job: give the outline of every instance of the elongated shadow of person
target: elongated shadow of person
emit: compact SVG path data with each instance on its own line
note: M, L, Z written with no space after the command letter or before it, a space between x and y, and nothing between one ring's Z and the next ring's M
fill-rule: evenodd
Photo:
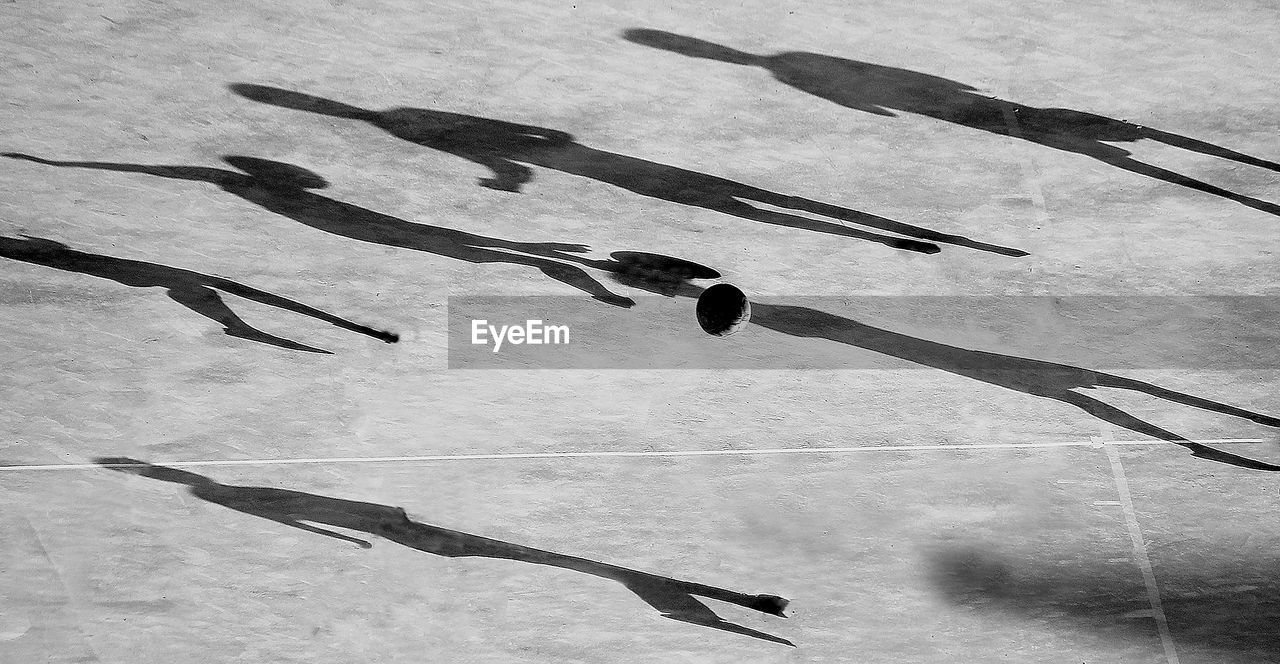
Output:
M1128 171L1227 199L1275 215L1280 215L1280 205L1233 192L1181 174L1133 159L1129 151L1107 143L1127 143L1144 139L1261 168L1280 171L1280 163L1257 158L1199 140L1095 114L1065 108L1037 108L984 95L971 85L915 71L807 52L787 52L770 55L756 55L700 39L652 29L625 30L622 37L631 42L692 57L765 68L779 81L802 91L852 109L893 118L896 111L920 115L1087 156Z
M517 192L534 177L529 164L599 181L651 197L728 214L753 221L873 241L900 249L930 254L939 252L938 242L1017 257L1028 255L1025 251L978 242L965 237L943 233L843 207L776 193L719 177L592 148L576 142L571 134L552 129L430 109L398 108L381 111L363 109L316 96L255 84L233 84L229 88L246 98L281 107L368 122L404 140L455 155L490 169L494 175L479 181L482 186L503 191ZM764 209L752 203L819 215L835 222ZM850 228L845 222L918 239L910 240Z
M590 294L596 299L616 306L629 307L635 304L630 299L613 293L581 269L563 261L588 250L585 245L562 243L525 243L483 236L438 226L415 223L319 195L309 190L325 188L329 184L319 175L296 165L245 156L225 156L224 161L243 172L211 167L154 165L102 162L51 160L18 153L2 153L6 157L48 165L143 174L172 179L206 182L275 213L320 230L360 241L426 252L472 263L505 263L533 267L552 278Z
M1191 450L1193 456L1244 468L1268 471L1280 470L1278 466L1208 447L1133 416L1116 407L1073 390L1103 387L1131 390L1177 403L1242 418L1267 426L1280 427L1280 419L1203 398L1174 391L1146 382L1069 365L947 345L867 325L851 319L807 307L752 302L748 323L798 338L820 338L886 355L1034 396L1052 399L1078 407L1096 418L1138 433L1177 444ZM705 288L685 281L673 284L668 281L659 281L648 290L675 297L699 298ZM678 266L682 274L690 272L684 261L667 257L666 261ZM646 279L628 276L627 284L644 289ZM650 257L651 273L660 269L659 257Z
M124 285L139 288L164 287L169 297L185 307L222 325L227 335L289 349L329 354L329 352L266 333L251 326L231 310L219 295L218 291L322 320L338 327L370 336L392 344L398 340L398 335L355 323L288 299L223 278L163 265L76 251L64 244L51 240L27 236L20 238L0 237L0 257L11 259L112 280Z
M789 601L776 595L752 595L657 575L582 558L537 549L413 521L402 508L340 499L279 488L225 485L195 473L121 457L97 458L96 463L126 473L187 485L193 496L243 513L370 548L370 542L315 525L340 528L382 537L407 547L440 556L495 558L556 567L617 581L667 618L787 645L795 645L785 639L725 621L694 596L722 601L781 617Z
M806 307L760 304L753 304L751 323L793 336L821 338L868 350L1035 396L1052 399L1078 407L1093 416L1120 427L1180 445L1192 451L1194 456L1254 470L1278 471L1280 467L1211 448L1137 418L1110 404L1072 390L1103 387L1124 389L1143 393L1173 402L1242 418L1271 427L1280 427L1280 419L1153 385L1142 381L1063 364L958 347L918 338L866 325L857 321Z

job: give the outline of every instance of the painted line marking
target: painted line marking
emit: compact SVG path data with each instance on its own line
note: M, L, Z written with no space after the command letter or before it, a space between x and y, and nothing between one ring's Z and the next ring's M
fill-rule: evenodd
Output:
M1036 221L1042 229L1050 225L1050 216L1047 210L1041 179L1036 163L1030 152L1019 146L1018 150L1021 155L1020 164L1022 172L1022 184L1035 210ZM1004 105L1002 110L1004 119L1010 136L1022 140L1026 140L1024 136L1012 105ZM1010 99L1011 83L1018 80L1017 73L1011 64L1008 80L999 91L1003 99Z
M978 450L1031 449L1081 447L1169 445L1166 441L1154 440L1101 442L1095 439L1088 441L1045 443L1013 443L958 445L916 445L796 448L664 451L499 453L489 454L429 455L382 457L343 457L172 461L157 461L148 463L173 467L316 464L331 463L378 463L440 461L557 459L576 458L627 458L772 455L803 454L843 454L865 452L917 452L936 451L965 452ZM67 463L63 464L0 465L0 471L79 470L105 467L96 463ZM1194 441L1202 444L1263 443L1268 441L1260 439L1213 439Z
M1110 438L1110 429L1104 427L1102 435L1097 439L1103 443L1111 466L1116 486L1125 515L1128 530L1131 538L1135 560L1142 574L1151 609L1168 664L1179 664L1179 660L1164 611L1152 565L1150 561L1144 539L1137 520L1128 484L1117 448L1105 439Z

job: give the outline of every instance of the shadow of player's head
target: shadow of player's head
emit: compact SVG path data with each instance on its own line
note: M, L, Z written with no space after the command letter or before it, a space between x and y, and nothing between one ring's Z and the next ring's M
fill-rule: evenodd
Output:
M72 251L69 246L53 240L24 235L17 238L9 237L0 237L0 256L19 259L32 257L47 256L62 254Z
M202 475L164 466L155 465L142 461L125 457L100 457L95 459L95 463L110 469L129 474L137 475L159 480L182 484L194 487L217 485L215 481Z
M623 38L630 42L687 56L713 60L734 64L754 65L762 63L766 58L705 40L660 30L641 28L627 29L622 34Z
M618 251L610 254L610 260L600 267L609 273L612 280L623 285L669 297L681 296L696 297L702 292L703 287L693 284L692 280L715 279L722 275L712 268L679 258L643 252Z
M246 173L262 185L279 189L322 189L328 187L328 182L321 176L305 168L291 164L247 156L232 155L221 158L224 162Z

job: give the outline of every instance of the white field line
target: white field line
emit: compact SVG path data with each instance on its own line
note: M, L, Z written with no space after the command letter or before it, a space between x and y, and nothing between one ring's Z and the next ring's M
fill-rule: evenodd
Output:
M981 450L1063 448L1068 447L1092 447L1099 448L1109 445L1143 446L1169 445L1165 440L1104 441L1082 441L1047 443L1002 443L959 445L906 445L798 448L644 451L548 452L401 456L387 457L329 457L307 458L167 461L147 461L152 464L174 467L277 465L341 463L372 463L551 459L681 457L827 454L843 454L877 452L967 452ZM68 463L64 464L0 465L0 471L81 470L105 467L97 463ZM1213 439L1192 441L1209 445L1268 442L1261 439ZM114 467L127 467L131 464L115 464Z
M1115 482L1131 539L1135 561L1142 575L1147 592L1152 616L1156 622L1157 630L1168 664L1179 664L1179 659L1163 607L1153 568L1137 518L1127 480L1118 450L1114 446L1106 445L1106 452L1112 468ZM1109 427L1098 441L1105 444L1109 433Z

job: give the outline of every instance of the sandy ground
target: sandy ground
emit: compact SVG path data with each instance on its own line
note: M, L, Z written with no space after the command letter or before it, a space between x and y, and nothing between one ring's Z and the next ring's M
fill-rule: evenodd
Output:
M0 150L25 157L0 159L0 396L0 662L424 662L1280 662L1275 475L1195 457L1105 408L1090 413L1069 395L1083 392L1163 430L1248 457L1280 463L1275 427L1146 391L1088 386L1092 369L1275 417L1277 289L1280 12L1269 2L1010 3L798 3L312 2L298 3L15 0L0 3ZM612 366L450 368L449 298L551 295L607 317L616 335L584 340L598 361L637 339L650 345ZM697 331L691 297L664 298L618 280L605 264L613 251L650 252L707 265L763 303L745 332L719 340ZM1088 296L1159 297L1210 312L1166 335L1086 314L1035 325L991 303ZM714 598L694 605L689 584L792 599L786 619ZM119 456L198 474L128 474L94 464ZM395 506L407 510L412 536L395 534ZM936 254L901 247L901 240L936 243ZM689 452L685 456L607 456L616 452ZM401 335L389 345L356 325ZM317 523L345 540L293 527Z

